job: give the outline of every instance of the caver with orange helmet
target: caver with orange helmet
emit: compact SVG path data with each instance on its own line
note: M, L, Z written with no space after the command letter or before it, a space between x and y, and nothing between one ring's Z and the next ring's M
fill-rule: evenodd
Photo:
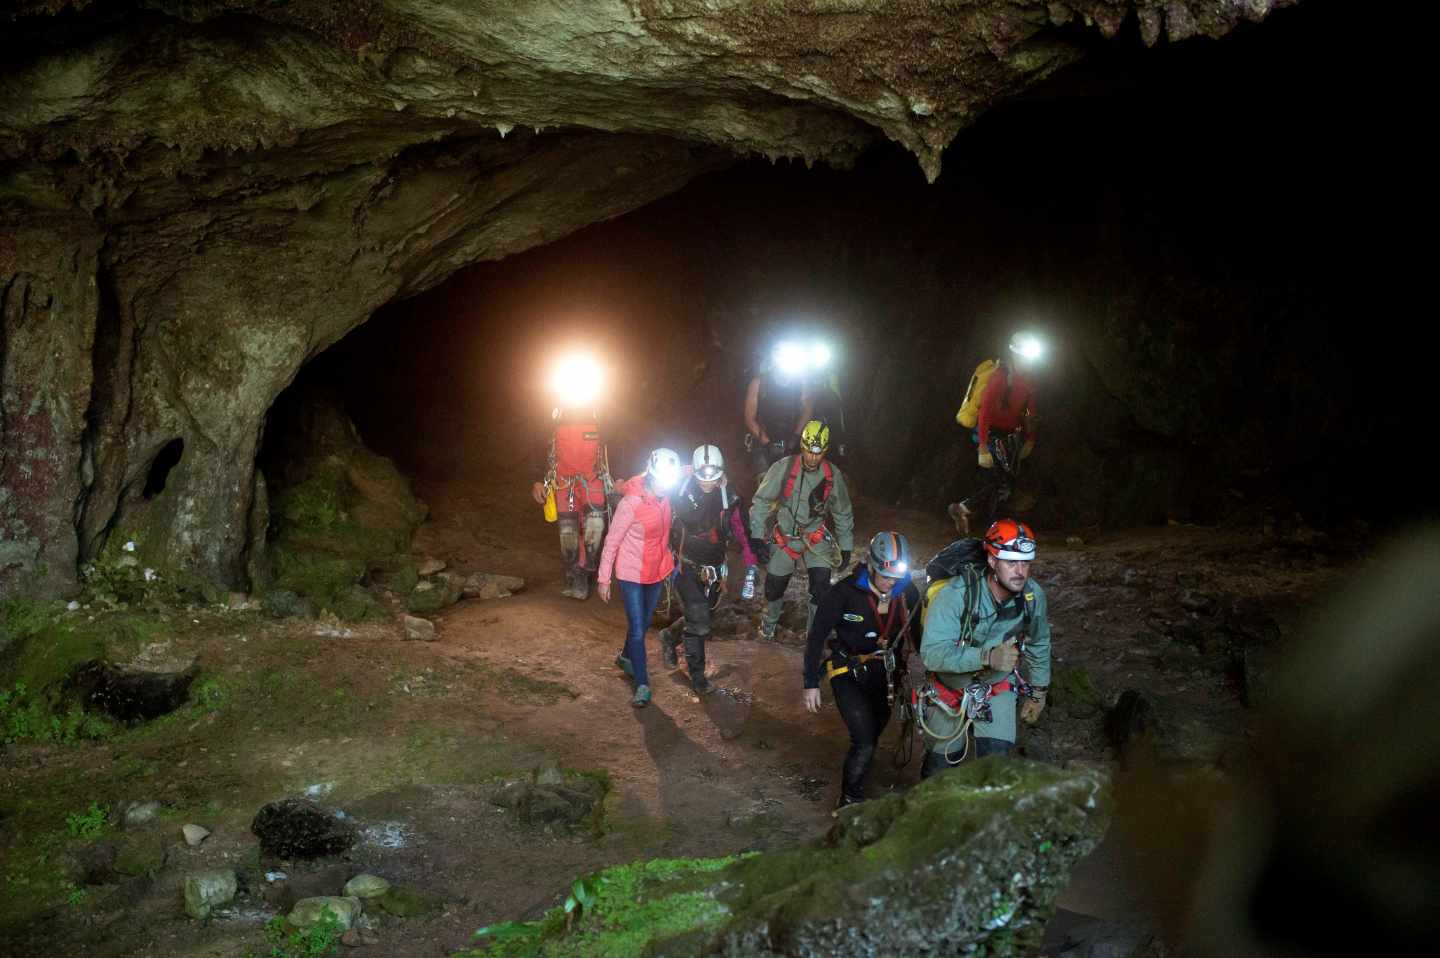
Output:
M920 717L928 749L922 775L929 775L961 760L968 749L968 735L973 725L976 755L1009 754L1015 745L1017 701L1024 696L1018 715L1028 723L1036 721L1042 712L1050 679L1050 630L1044 589L1030 577L1037 551L1035 534L1027 524L1008 517L992 522L980 543L968 539L977 556L984 554L984 571L965 573L932 585L928 590L921 655L928 674Z

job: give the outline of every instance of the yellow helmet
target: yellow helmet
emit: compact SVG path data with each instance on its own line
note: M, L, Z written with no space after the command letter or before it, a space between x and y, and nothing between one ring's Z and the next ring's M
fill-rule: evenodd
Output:
M801 436L801 444L802 450L814 454L824 453L828 449L830 441L830 428L819 420L811 420L804 426Z

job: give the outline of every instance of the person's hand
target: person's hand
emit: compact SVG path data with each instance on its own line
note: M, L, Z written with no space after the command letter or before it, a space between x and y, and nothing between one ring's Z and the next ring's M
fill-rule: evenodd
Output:
M608 603L611 597L611 581L606 581L598 582L598 594L601 600Z
M807 711L813 714L817 714L820 709L821 703L821 694L818 688L805 689L803 693L803 704Z
M1027 724L1034 724L1039 718L1044 709L1046 702L1046 692L1037 690L1033 694L1035 698L1027 698L1020 707L1020 718Z
M1010 639L997 646L990 649L983 654L982 661L987 668L1004 673L1014 671L1019 658L1018 644L1014 640Z
M978 453L978 464L980 468L985 469L993 468L994 463L992 453L987 449L981 449Z
M543 505L546 499L546 491L544 483L540 482L535 482L532 486L532 497L537 504Z
M1027 439L1022 446L1019 453L1019 457L1022 461L1026 459L1033 453L1035 444L1034 439Z
M771 557L771 548L769 543L764 540L757 537L752 537L749 541L752 553L755 555L758 564L762 566L767 565Z
M852 554L852 550L843 550L842 548L840 555L841 556L840 569L843 571L849 564Z

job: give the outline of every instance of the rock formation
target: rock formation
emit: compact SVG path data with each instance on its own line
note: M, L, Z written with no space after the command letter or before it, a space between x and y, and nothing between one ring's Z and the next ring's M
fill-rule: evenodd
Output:
M268 406L302 366L387 302L429 289L462 265L502 257L646 203L746 152L842 163L882 136L905 145L933 179L945 145L989 106L1073 60L1134 16L1146 42L1224 33L1242 20L1258 20L1288 0L1087 0L894 3L877 0L792 0L786 3L619 0L533 5L422 0L370 0L364 3L148 0L119 4L31 0L0 16L0 399L0 588L45 594L72 588L78 562L95 554L116 529L134 537L148 566L243 587L247 550L263 522L264 493L254 465Z

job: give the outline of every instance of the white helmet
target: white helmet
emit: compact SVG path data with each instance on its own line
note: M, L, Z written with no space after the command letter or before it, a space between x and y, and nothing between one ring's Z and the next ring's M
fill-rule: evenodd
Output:
M715 481L721 479L724 474L724 462L722 452L717 446L708 444L697 447L694 451L692 459L693 472L697 479L703 481Z
M681 462L677 453L667 448L657 448L650 454L645 471L647 477L656 491L667 492L677 484L681 473Z

